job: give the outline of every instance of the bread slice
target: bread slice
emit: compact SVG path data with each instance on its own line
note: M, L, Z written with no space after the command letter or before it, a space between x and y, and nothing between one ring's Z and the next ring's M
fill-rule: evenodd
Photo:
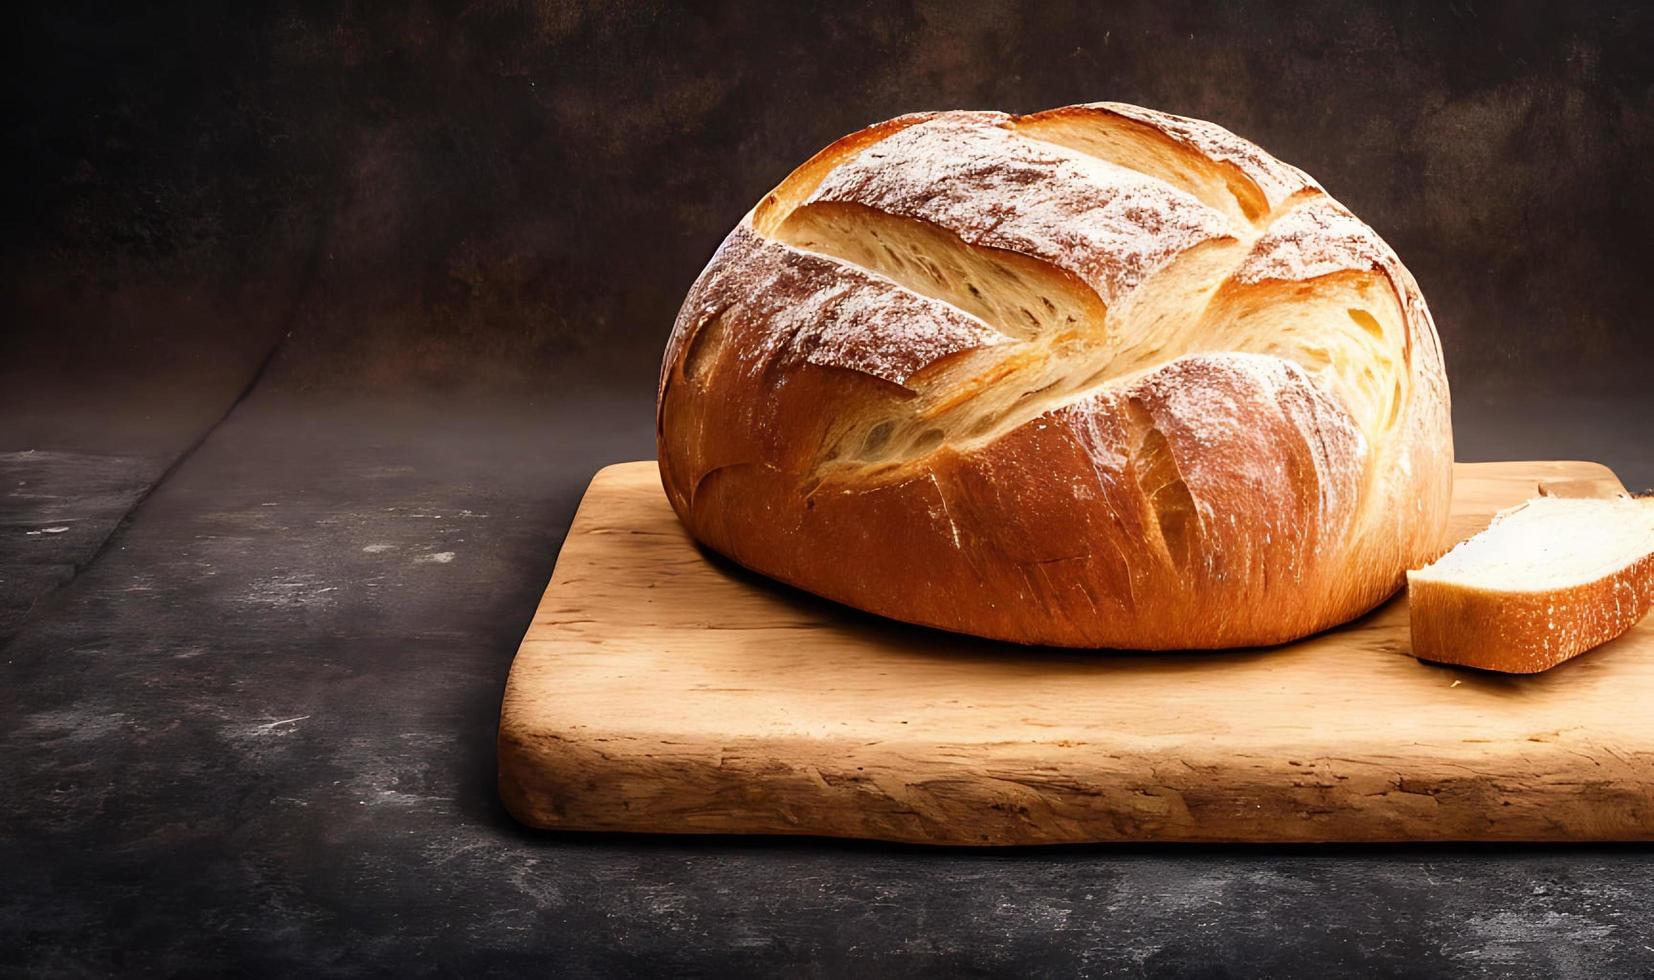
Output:
M1619 497L1596 499L1545 496L1498 514L1489 528L1463 542L1428 568L1407 573L1413 652L1418 658L1511 673L1537 673L1623 634L1643 618L1654 602L1654 500Z

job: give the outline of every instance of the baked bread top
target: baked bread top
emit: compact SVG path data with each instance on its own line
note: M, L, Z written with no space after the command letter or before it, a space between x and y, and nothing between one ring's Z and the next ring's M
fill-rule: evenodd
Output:
M1019 117L990 111L906 115L843 138L802 165L740 222L688 294L668 344L659 387L659 456L667 495L694 537L748 567L842 602L898 619L1021 642L1156 649L1278 643L1359 615L1438 553L1452 484L1448 394L1437 335L1417 286L1390 248L1308 176L1215 125L1121 104L1090 104Z

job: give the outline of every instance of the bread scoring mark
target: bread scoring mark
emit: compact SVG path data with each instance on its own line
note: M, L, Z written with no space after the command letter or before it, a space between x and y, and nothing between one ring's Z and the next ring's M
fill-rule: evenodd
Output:
M1268 354L1296 363L1348 403L1364 432L1374 438L1390 424L1396 386L1403 378L1399 345L1406 326L1382 276L1360 270L1330 274L1307 283L1271 282L1246 286L1226 282L1204 315L1201 330L1214 347ZM1350 315L1351 308L1361 311L1360 318Z
M926 368L967 350L1007 343L1008 338L981 321L945 303L915 293L882 276L826 256L804 252L761 237L742 226L731 236L714 264L692 290L675 334L686 337L690 348L717 340L717 355L769 363L795 361L857 371L901 386ZM726 340L727 321L745 324L740 344ZM703 357L696 361L695 372L707 371ZM722 308L710 306L711 297L721 297ZM717 333L707 334L707 322Z
M1132 475L1151 511L1165 557L1177 569L1187 568L1199 547L1200 514L1165 435L1155 424L1141 398L1128 398L1126 404L1133 435L1129 456Z
M922 220L887 214L862 204L825 202L802 205L777 229L776 238L796 248L832 256L887 277L916 292L947 302L987 323L1011 338L1026 339L1053 332L1083 332L1100 336L1106 321L1106 308L1094 291L1074 276L1038 258L1003 249L973 246L948 230Z
M721 309L711 308L702 311L694 320L684 353L682 374L687 381L703 387L713 364L722 352L725 331Z
M1154 126L1102 106L1080 106L1017 117L1011 125L1019 135L1058 145L1166 182L1195 197L1213 209L1226 215L1238 232L1265 221L1272 206L1262 189L1236 164L1188 152L1187 143Z
M1213 238L1233 236L1225 216L1165 182L1050 143L1020 136L1010 128L1010 116L991 126L976 114L963 119L944 113L893 134L830 171L804 203L836 202L860 204L888 214L922 220L949 230L969 244L1013 251L1051 263L1089 284L1105 304L1112 305L1186 249Z
M1095 109L1139 122L1165 137L1185 146L1194 154L1236 168L1261 192L1271 211L1277 211L1294 196L1324 194L1322 188L1312 177L1295 167L1277 159L1253 143L1214 123L1127 104L1102 102L1068 108L1075 110Z
M1416 288L1392 250L1370 228L1329 197L1294 198L1253 245L1251 254L1236 272L1228 298L1251 296L1237 303L1273 322L1292 321L1301 337L1318 336L1333 356L1320 373L1350 402L1369 440L1400 422L1400 408L1408 399L1412 375L1411 337L1418 331L1434 332L1420 306L1415 309ZM1285 303L1284 290L1308 289ZM1344 319L1337 314L1342 302Z

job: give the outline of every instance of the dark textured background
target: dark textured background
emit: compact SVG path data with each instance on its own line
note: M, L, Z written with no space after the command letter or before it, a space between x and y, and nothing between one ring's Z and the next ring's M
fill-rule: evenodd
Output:
M1448 353L1460 458L1578 457L1607 461L1634 487L1653 487L1654 334L1644 298L1654 203L1654 17L1633 5L1457 3L1413 4L866 4L657 7L642 4L162 5L35 4L13 15L5 35L0 305L0 969L357 972L533 967L564 972L762 970L806 960L819 972L1312 973L1324 968L1590 975L1650 968L1654 858L1645 848L1125 849L953 854L826 842L575 840L515 830L493 799L491 738L505 672L585 481L598 465L652 453L652 376L678 300L727 228L794 165L838 135L904 111L955 106L1029 110L1100 98L1217 120L1312 173L1393 244L1424 286Z

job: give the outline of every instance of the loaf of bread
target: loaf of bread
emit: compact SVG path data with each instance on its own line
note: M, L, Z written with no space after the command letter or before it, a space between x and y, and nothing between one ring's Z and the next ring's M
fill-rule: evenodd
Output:
M658 460L669 500L694 538L748 568L853 607L905 621L1023 643L1147 649L1207 648L1281 643L1358 616L1397 590L1406 571L1439 555L1452 486L1448 392L1437 333L1414 280L1384 241L1304 174L1216 125L1121 104L1092 104L1022 116L970 111L907 115L842 138L799 167L737 225L689 292L667 346L658 392Z
M1512 673L1537 673L1619 636L1638 623L1654 604L1654 499L1540 497L1498 515L1488 529L1462 543L1429 567L1407 573L1413 654L1423 659Z

